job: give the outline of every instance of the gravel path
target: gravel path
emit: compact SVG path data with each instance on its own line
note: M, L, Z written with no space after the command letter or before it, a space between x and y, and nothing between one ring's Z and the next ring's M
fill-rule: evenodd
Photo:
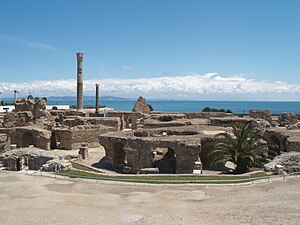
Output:
M300 179L291 179L284 181L245 186L218 187L214 186L206 187L188 187L184 188L174 187L155 187L123 186L103 184L83 183L53 179L42 177L10 173L0 173L0 224L10 224L14 225L35 224L103 224L107 225L112 224L170 224L174 225L179 224L185 225L200 224L232 224L299 224L300 218Z

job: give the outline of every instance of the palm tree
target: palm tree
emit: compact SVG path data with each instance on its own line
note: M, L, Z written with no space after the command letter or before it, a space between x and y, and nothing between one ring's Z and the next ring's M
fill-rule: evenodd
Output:
M234 172L239 173L243 173L248 172L249 167L258 166L262 166L263 162L267 155L267 144L261 140L263 139L259 132L260 131L254 132L250 126L250 124L243 126L237 125L233 127L233 135L228 133L223 133L216 135L221 138L216 143L210 155L213 159L211 165L220 164L226 165L224 164L229 161L236 165Z

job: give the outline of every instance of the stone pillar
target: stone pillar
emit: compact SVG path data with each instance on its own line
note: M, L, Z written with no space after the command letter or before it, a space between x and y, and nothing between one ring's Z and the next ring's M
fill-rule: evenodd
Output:
M95 113L98 114L99 112L99 84L96 84L96 98Z
M77 111L83 111L83 77L82 73L83 67L83 53L79 52L77 54L76 52L77 58Z
M83 159L87 159L88 157L88 146L84 144L81 144L80 149L79 147L79 152L78 152L80 156L81 154L82 158Z

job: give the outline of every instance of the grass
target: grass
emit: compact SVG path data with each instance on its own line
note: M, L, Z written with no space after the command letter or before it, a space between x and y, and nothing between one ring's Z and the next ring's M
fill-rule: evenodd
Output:
M169 184L176 184L181 183L179 184L190 183L207 183L214 184L219 183L223 184L230 183L240 183L247 182L254 179L260 179L269 176L265 172L261 172L253 174L248 175L228 176L202 176L198 177L192 176L152 176L140 176L142 175L134 176L107 176L99 174L82 171L72 170L70 171L64 171L59 173L59 175L66 176L73 178L97 179L102 180L118 181L129 182L146 183Z

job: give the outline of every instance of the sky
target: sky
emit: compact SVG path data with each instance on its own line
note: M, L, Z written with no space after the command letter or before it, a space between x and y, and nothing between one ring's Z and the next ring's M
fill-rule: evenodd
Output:
M0 89L1 97L12 97L14 90L18 90L21 97L30 94L37 96L76 96L76 52L84 52L83 70L85 95L94 95L96 82L100 84L101 95L108 95L134 98L141 95L149 99L210 100L247 100L300 101L300 1L283 0L127 0L1 0L0 15Z

